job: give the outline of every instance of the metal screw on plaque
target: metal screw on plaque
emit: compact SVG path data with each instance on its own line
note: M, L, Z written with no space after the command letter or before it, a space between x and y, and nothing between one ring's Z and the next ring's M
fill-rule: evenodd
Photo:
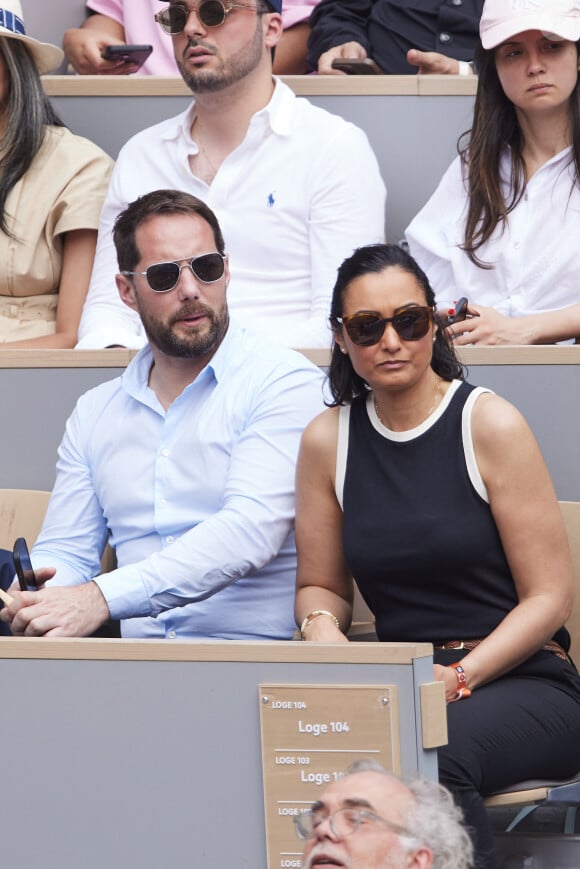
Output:
M389 704L389 698L387 697L382 697L381 700L382 705L385 706Z
M264 695L263 697L262 695L262 700L263 704L267 704L270 702L270 698L266 695Z

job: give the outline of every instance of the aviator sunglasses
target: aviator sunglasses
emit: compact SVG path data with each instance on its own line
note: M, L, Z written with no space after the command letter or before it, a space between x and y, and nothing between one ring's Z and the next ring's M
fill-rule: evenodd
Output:
M122 271L121 274L125 276L145 276L151 289L159 294L171 291L178 284L183 268L190 268L194 276L203 283L214 283L224 276L226 256L218 253L208 253L192 258L184 258L178 261L164 262L151 265L144 272Z
M203 25L207 27L216 27L222 25L232 10L236 9L245 9L260 12L255 6L237 3L223 3L218 0L204 0L196 10L199 18ZM191 11L188 6L183 3L175 3L154 15L155 19L167 33L174 35L184 31Z
M430 329L433 318L433 308L425 306L415 306L399 310L391 318L381 318L379 312L369 311L363 311L344 318L336 317L338 324L344 325L350 339L355 344L361 346L370 346L379 342L383 335L387 324L391 323L399 337L406 341L417 341L424 337Z

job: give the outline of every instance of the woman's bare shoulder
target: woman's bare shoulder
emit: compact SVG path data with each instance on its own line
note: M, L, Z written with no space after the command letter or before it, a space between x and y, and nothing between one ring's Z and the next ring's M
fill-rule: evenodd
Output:
M313 419L305 429L302 437L301 452L309 456L321 458L321 457L335 454L338 437L338 424L340 407L331 407L324 411Z
M520 433L530 431L528 424L521 412L511 403L492 392L484 392L478 397L473 409L472 424L474 435L479 439L489 439L493 440L499 437L512 437Z
M473 442L478 462L483 477L492 479L498 476L500 468L517 475L528 462L529 469L544 464L539 447L530 427L521 412L508 401L492 393L483 393L476 401L473 409L472 424Z

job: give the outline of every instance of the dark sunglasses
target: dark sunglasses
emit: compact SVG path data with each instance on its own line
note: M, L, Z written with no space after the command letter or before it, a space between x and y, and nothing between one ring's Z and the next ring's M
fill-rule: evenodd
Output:
M216 27L222 25L232 10L236 9L246 9L261 12L254 6L237 3L223 3L218 0L206 0L200 4L196 12L203 25L207 27ZM175 3L154 15L155 19L168 34L178 34L184 31L190 14L192 10L186 5L182 3Z
M218 253L208 253L190 259L186 258L180 261L164 262L151 265L144 272L122 271L121 274L127 276L145 276L150 287L154 292L163 293L171 291L178 284L183 268L190 268L194 276L203 283L214 283L224 276L226 256Z
M413 306L396 312L394 316L389 318L381 318L378 312L370 311L364 311L345 318L336 318L337 322L344 326L351 341L355 344L361 346L370 346L379 342L383 335L387 324L391 323L399 337L406 341L417 341L424 337L430 329L433 318L433 308L425 306Z

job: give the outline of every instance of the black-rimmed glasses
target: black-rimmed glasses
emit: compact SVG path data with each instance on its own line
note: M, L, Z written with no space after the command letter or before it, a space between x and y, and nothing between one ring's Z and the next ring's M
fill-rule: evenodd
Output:
M224 276L226 256L218 253L208 253L198 256L174 261L157 263L150 266L143 272L122 271L121 274L127 276L145 276L151 289L158 293L169 292L177 286L183 269L190 268L194 276L203 283L214 283Z
M241 9L252 10L261 15L261 11L254 6L247 4L225 2L223 3L218 0L204 0L195 11L203 25L207 27L216 27L222 25L225 21L227 16L235 9ZM155 19L166 32L173 35L183 32L192 10L184 3L175 3L154 15Z
M387 324L391 323L400 338L407 341L417 341L425 336L431 326L433 318L433 308L426 306L412 306L397 310L392 318L382 318L378 312L370 311L363 311L344 318L337 317L335 321L344 326L352 342L360 346L370 346L379 342L383 335Z
M401 826L389 821L366 809L346 807L336 810L333 814L328 814L320 810L312 810L301 813L293 818L296 834L301 840L307 840L313 837L318 826L327 820L334 835L341 838L351 835L366 821L373 821L379 823L397 835L413 836L408 830Z

